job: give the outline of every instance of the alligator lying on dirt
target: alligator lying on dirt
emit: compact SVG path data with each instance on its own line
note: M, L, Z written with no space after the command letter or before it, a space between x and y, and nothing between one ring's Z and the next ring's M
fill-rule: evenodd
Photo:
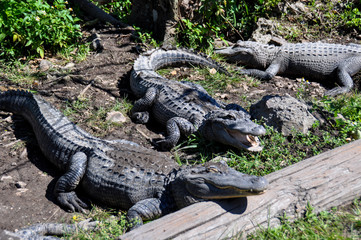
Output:
M84 212L84 208L89 207L75 194L75 190L79 185L89 197L108 206L124 209L129 209L128 218L141 224L143 219L151 219L155 218L197 202L212 199L232 198L260 194L265 190L268 184L265 178L243 174L229 167L224 163L208 163L203 165L180 167L173 161L161 153L148 149L126 140L105 140L94 137L72 123L61 113L40 97L25 91L7 91L0 93L0 110L8 111L21 115L31 124L41 150L48 159L60 170L64 172L55 185L54 193L60 205L67 210Z
M262 147L257 136L265 135L265 128L252 122L248 113L238 105L234 104L225 105L225 104L218 102L209 95L204 88L199 85L187 81L180 82L168 79L155 72L162 67L184 64L205 66L226 73L228 72L214 61L204 56L180 49L174 50L155 49L140 56L135 62L131 76L130 85L133 92L140 99L136 101L131 112L131 117L138 123L148 123L150 111L159 124L166 125L167 133L167 137L157 143L163 148L169 149L175 146L179 139L181 134L189 135L197 131L206 139L215 141L241 149L245 149L251 151L261 151Z
M280 46L268 45L250 41L238 41L234 46L218 49L214 52L223 55L231 62L237 62L251 67L256 69L241 69L242 73L260 78L266 80L272 79L277 74L283 75L303 77L320 81L334 81L340 85L326 92L326 95L332 96L350 91L353 86L353 81L351 77L361 69L361 45L353 44L346 45L322 43L309 43L287 44ZM265 69L265 71L257 70L259 69Z

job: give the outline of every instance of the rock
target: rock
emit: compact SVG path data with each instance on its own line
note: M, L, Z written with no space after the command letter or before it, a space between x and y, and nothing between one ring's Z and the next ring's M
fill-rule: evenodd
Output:
M75 64L71 62L67 63L64 67L61 68L66 70L71 69L75 67Z
M253 32L250 40L251 40L265 44L269 43L272 39L275 39L275 29L277 29L279 25L278 21L263 18L259 18L256 24L257 24L257 29Z
M113 112L108 112L107 115L106 120L111 122L114 123L124 123L128 120L126 118L121 112L117 111L111 111Z
M218 156L210 160L210 162L216 162L214 163L221 162L221 161L228 162L232 160L233 159L226 157L222 156Z
M286 136L292 135L295 130L300 132L305 133L311 128L316 119L308 110L308 106L307 105L292 97L288 96L277 96L268 95L263 97L260 101L252 105L250 109L250 113L252 118L260 120L263 119L266 125L273 126L276 130L280 132Z
M39 70L42 72L48 71L49 69L53 67L53 65L50 61L46 60L45 61L44 59L40 61L39 66Z

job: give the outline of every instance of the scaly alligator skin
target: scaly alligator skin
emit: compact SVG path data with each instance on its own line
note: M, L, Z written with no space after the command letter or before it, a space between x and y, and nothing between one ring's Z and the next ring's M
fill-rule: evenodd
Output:
M248 113L241 107L235 104L226 105L222 103L218 102L209 95L204 88L199 85L187 81L180 82L168 79L156 73L156 70L166 66L171 66L183 64L198 65L216 69L216 70L227 73L225 69L209 58L183 50L171 50L157 49L148 52L138 58L135 62L131 76L130 84L132 90L136 96L140 98L135 103L130 116L138 123L148 123L150 111L159 124L166 125L167 133L167 137L158 142L162 148L168 149L174 147L178 141L181 134L189 135L199 130L199 131L206 139L215 141L241 149L245 149L251 151L261 151L262 147L257 136L265 135L265 128L252 122Z
M353 85L352 76L358 72L361 68L361 45L353 44L346 45L322 43L309 43L287 44L280 46L281 47L248 41L238 41L234 46L215 50L215 53L223 55L231 62L237 62L256 69L242 69L241 72L245 74L261 78L267 80L271 79L278 74L282 75L303 77L320 81L334 81L340 85L326 92L326 95L332 96L348 92L352 89ZM265 69L265 71L258 70Z
M64 172L55 185L54 193L59 203L62 207L71 211L83 211L88 206L75 194L75 190L79 185L89 197L108 206L124 209L128 209L128 217L131 221L138 220L140 225L143 219L151 219L155 218L197 202L212 199L231 198L259 194L265 190L268 184L265 178L243 174L230 168L224 163L208 163L204 165L181 167L161 153L142 147L135 143L124 140L105 140L94 137L72 123L61 113L40 97L24 91L7 91L0 93L0 110L8 111L21 115L31 124L40 147L45 156L60 170Z

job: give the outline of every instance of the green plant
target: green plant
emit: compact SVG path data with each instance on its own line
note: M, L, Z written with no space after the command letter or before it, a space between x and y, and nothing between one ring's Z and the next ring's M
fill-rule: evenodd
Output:
M178 22L177 30L180 43L188 47L206 49L213 48L214 37L222 39L229 38L237 39L249 36L250 35L257 20L271 12L274 7L281 1L279 0L263 0L253 1L241 0L243 1L231 0L227 1L221 0L200 0L199 9L194 9L195 17L192 19L188 19L184 18Z
M334 208L329 211L323 211L318 214L314 213L313 208L309 203L306 207L306 211L303 217L299 218L294 221L289 220L286 215L281 218L281 226L274 228L260 229L251 235L247 236L247 239L359 239L360 229L361 231L360 218L360 204L358 200L355 200L350 209Z
M113 15L117 16L121 21L126 22L127 22L127 19L131 12L131 0L121 0L123 1L116 0L112 0L100 5L100 8L104 10L106 12ZM97 5L99 5L97 1L91 1Z
M80 229L77 232L70 235L65 235L63 239L92 239L90 240L97 239L115 239L121 235L125 233L129 226L128 222L126 218L126 212L118 212L112 209L104 210L96 206L93 206L91 211L86 217L86 218L90 218L94 221L99 221L95 230L89 231L84 230ZM85 220L85 217L84 215L78 214L73 215L73 223L79 222Z
M0 5L0 57L8 59L13 59L19 56L25 55L30 57L38 55L43 58L46 51L55 52L62 48L66 48L81 36L80 26L75 23L79 20L72 15L72 9L68 7L68 2L61 0L53 0L53 6L42 0L27 0L23 1L13 0L1 0Z
M136 30L139 37L139 40L145 45L150 45L152 47L159 47L160 45L160 43L155 40L152 36L152 32L142 29L136 26L133 26L135 30Z
M359 9L360 1L358 4L355 2L347 2L346 5L345 9L340 15L341 18L346 27L351 28L356 28L359 30L361 30L361 13Z
M325 98L321 100L322 107L323 107L328 111L334 114L335 121L334 126L346 137L350 136L356 139L359 139L361 134L361 98L360 94L354 94L350 95L343 95L336 98Z

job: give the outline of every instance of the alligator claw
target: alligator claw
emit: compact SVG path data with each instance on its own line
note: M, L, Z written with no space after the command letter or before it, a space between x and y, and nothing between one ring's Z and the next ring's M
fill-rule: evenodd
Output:
M57 201L58 200L60 204L60 205L67 209L68 211L73 212L77 211L78 212L86 213L85 209L83 208L87 208L90 207L86 203L79 199L75 192L67 192L65 193L58 193Z
M174 147L174 143L173 145L172 142L166 139L163 139L155 142L159 149L165 151L169 150Z
M144 124L148 122L150 117L149 116L149 112L135 112L137 113L133 113L132 117L135 121L137 123Z

